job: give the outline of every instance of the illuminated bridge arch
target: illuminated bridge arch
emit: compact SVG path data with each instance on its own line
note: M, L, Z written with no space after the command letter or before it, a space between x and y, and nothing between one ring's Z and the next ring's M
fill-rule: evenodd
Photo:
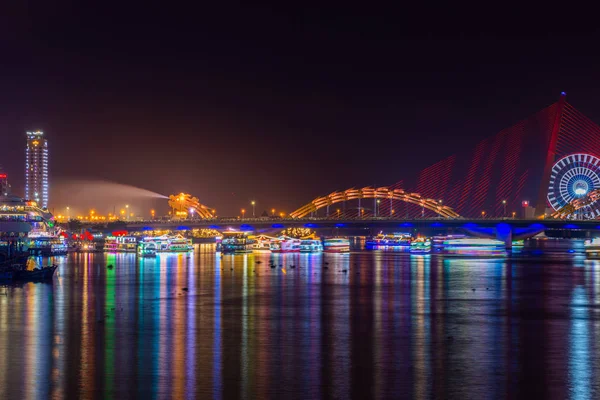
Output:
M334 192L326 196L316 198L311 202L290 213L290 216L296 218L302 218L319 209L337 203L357 199L385 199L398 200L421 206L438 214L446 218L458 218L461 216L451 208L440 204L437 200L425 198L416 193L408 193L401 189L391 189L387 187L382 187L376 188L370 187L366 187L361 189L354 188L338 192Z
M204 219L210 219L215 217L215 210L204 205L199 202L199 199L188 194L181 193L178 195L171 195L168 202L169 206L175 213L175 214L180 213L182 217L187 217L190 213L194 213L196 217Z

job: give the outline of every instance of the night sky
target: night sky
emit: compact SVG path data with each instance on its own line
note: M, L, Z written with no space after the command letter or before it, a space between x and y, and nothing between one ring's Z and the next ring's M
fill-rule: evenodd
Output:
M529 18L511 22L481 18L467 24L442 10L417 12L363 8L311 6L301 9L227 5L218 8L168 8L169 2L86 6L73 2L32 3L28 6L15 6L0 21L2 60L0 67L0 163L10 175L14 191L22 194L25 130L44 129L50 142L51 207L62 207L71 197L60 185L73 179L106 180L135 186L164 194L189 192L219 210L219 215L233 215L255 198L259 210L275 208L290 211L319 195L354 186L385 185L414 176L420 169L498 131L555 102L562 90L568 92L568 101L593 120L600 121L597 102L599 75L595 36L554 23L534 27Z

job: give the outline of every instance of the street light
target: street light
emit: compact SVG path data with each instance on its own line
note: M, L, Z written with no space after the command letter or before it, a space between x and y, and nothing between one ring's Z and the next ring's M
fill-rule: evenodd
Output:
M67 219L70 219L70 207L68 206L66 207L67 215Z
M246 209L245 211L245 209L241 209L242 219L244 219Z
M379 199L377 199L376 202L375 216L376 218L378 213L380 202L382 201Z
M154 220L155 216L155 210L153 209L152 208L151 213L152 220Z
M516 212L513 211L512 214L512 218L514 219L516 215Z
M128 204L124 207L126 207L127 211L126 210L127 214L126 217L128 221L129 219L129 206Z
M339 208L335 211L337 211L337 217L339 220L340 216L340 209Z
M251 201L252 209L252 215L254 219L255 217L255 203L256 205L255 201Z
M506 200L502 200L503 208L503 217L506 217L506 202L507 204Z
M485 218L485 211L483 211L481 212L482 218Z
M194 208L190 208L190 216L193 221L194 218Z
M275 210L273 207L271 211L272 216L275 216Z

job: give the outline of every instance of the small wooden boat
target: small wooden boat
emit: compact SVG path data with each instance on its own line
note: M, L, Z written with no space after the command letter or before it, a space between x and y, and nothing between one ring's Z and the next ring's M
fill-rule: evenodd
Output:
M12 279L15 281L39 281L52 280L54 273L58 267L55 265L38 268L35 268L31 270L27 270L24 265L13 265L12 270Z

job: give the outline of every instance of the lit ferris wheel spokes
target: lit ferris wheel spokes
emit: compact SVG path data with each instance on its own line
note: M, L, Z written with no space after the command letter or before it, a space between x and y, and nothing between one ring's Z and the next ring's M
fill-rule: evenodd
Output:
M600 159L594 156L587 154L572 154L561 159L556 162L552 169L548 191L548 200L554 210L559 210L576 200L583 198L595 190L600 189ZM597 218L600 214L600 204L594 202L579 210L580 216L587 218Z

